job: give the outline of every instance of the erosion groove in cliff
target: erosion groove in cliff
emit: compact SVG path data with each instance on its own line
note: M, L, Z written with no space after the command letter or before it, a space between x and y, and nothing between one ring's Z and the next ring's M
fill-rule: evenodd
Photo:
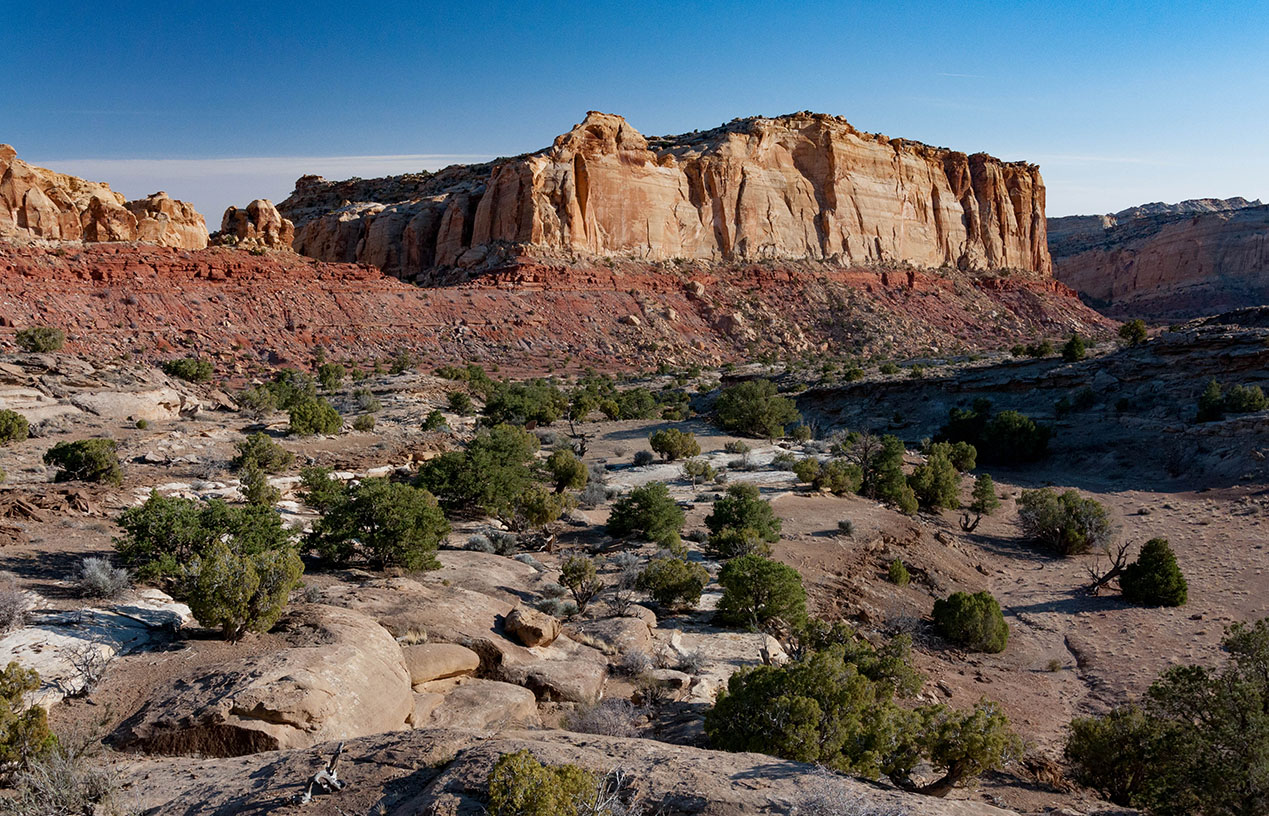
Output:
M778 117L741 119L708 131L648 140L620 116L592 112L545 150L484 165L448 168L438 173L338 183L306 175L278 209L296 224L295 250L322 260L363 262L403 278L434 283L446 268L484 270L520 255L728 261L815 259L846 265L901 261L923 266L978 270L1018 269L1047 275L1051 269L1045 231L1043 182L1035 165L964 153L858 131L839 117L807 113Z

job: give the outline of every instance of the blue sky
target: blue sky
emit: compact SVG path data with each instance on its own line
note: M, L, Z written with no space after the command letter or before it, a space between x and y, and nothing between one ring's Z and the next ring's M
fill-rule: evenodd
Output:
M28 161L108 182L131 197L161 189L194 202L215 223L225 206L259 197L282 199L303 171L338 177L393 173L543 148L592 108L621 114L645 134L678 133L753 114L773 115L806 109L843 115L861 129L1040 164L1048 187L1050 215L1112 211L1143 202L1205 196L1269 197L1269 2L784 2L457 2L77 3L0 0L0 62L8 79L0 103L0 137Z

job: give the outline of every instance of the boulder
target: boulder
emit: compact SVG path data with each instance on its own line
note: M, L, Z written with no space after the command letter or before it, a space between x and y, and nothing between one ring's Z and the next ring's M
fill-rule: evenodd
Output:
M124 749L154 753L234 756L262 751L305 747L321 742L405 728L416 704L400 647L384 629L367 616L349 610L311 604L298 607L278 626L289 645L279 651L248 657L173 680L115 732L115 742Z
M620 653L635 652L650 652L652 648L652 634L649 625L641 619L632 617L615 617L586 621L570 626L570 634L576 632L580 639L595 641L607 648Z
M107 391L85 392L75 394L70 401L77 408L109 420L166 420L195 412L200 406L198 400L171 388L158 388L144 391Z
M478 730L499 730L515 727L535 727L541 724L536 698L532 692L520 686L498 681L468 678L444 695L442 700L431 712L427 720L415 727L439 727Z
M237 245L250 248L265 248L290 250L294 235L294 224L282 216L269 199L258 199L249 203L246 208L230 207L224 213L218 240L224 242L226 238L232 238Z
M475 673L479 666L480 659L476 652L459 644L436 643L419 644L403 646L402 651L405 663L410 676L411 683L415 685L434 680Z
M505 619L504 626L507 632L527 647L548 646L559 636L562 628L560 622L551 615L526 607L516 607Z

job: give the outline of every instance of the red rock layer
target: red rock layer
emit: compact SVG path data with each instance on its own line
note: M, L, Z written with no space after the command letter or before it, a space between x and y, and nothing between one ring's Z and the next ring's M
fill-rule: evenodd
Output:
M626 262L606 266L524 263L494 271L472 283L423 290L367 267L318 262L280 251L261 255L225 248L190 251L133 245L86 245L80 251L0 244L0 332L35 324L65 327L75 350L104 357L142 355L184 344L223 358L223 372L260 361L307 360L314 345L323 345L336 357L381 358L407 346L434 362L472 360L535 371L586 364L609 370L645 369L657 363L746 359L767 351L784 358L801 352L917 354L998 347L1041 332L1100 334L1112 324L1082 305L1070 290L1050 279L1033 276L975 277L955 273L936 275L901 269L882 271L811 262L681 266Z

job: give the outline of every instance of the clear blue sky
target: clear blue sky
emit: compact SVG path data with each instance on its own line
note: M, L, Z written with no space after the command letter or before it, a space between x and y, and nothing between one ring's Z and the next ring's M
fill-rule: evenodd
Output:
M1142 202L1204 196L1269 198L1269 2L788 2L448 2L66 3L53 0L0 0L0 61L7 79L0 100L0 141L13 144L22 158L56 169L95 176L134 197L160 188L193 201L214 223L225 205L260 196L285 198L296 175L309 170L332 177L402 172L474 157L508 155L544 147L592 108L622 114L645 134L678 133L753 114L772 115L806 109L843 115L861 129L1041 164L1048 188L1050 215L1111 211Z

